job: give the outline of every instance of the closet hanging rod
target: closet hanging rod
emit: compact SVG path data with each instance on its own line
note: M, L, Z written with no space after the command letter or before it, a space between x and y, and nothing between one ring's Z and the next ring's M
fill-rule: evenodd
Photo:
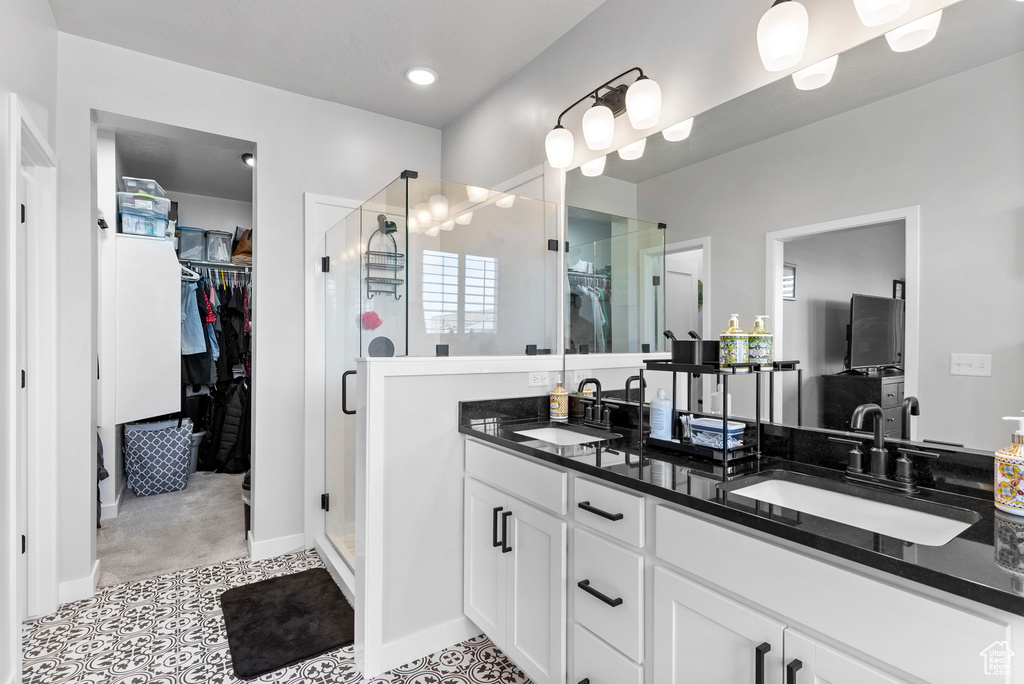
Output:
M236 264L228 262L222 262L195 260L187 260L178 260L189 267L194 267L216 269L240 269L250 273L252 265Z
M611 277L608 275L587 273L575 271L566 271L570 277L579 277L602 278L607 279Z

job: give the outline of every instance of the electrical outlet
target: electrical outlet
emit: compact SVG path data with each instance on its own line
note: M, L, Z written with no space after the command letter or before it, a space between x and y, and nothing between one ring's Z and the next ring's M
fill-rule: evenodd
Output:
M588 369L574 370L573 373L572 387L578 387L579 383L593 375L593 371Z
M529 373L529 387L548 386L549 384L549 373L546 371L533 371Z
M979 376L990 377L992 374L992 356L989 354L966 354L954 353L950 355L950 375L971 376Z

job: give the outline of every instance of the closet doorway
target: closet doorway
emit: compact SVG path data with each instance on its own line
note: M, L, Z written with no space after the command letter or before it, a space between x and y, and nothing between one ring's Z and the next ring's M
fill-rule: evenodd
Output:
M106 113L97 113L96 161L98 361L96 393L100 458L98 462L97 585L103 587L246 556L251 506L253 333L256 324L253 203L255 145L248 142Z

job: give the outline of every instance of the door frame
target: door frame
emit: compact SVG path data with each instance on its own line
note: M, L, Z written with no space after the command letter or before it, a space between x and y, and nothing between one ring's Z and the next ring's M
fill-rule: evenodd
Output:
M702 261L703 305L700 311L704 339L713 339L718 336L712 331L712 295L711 258L712 236L703 236L697 238L665 244L665 257L684 252L702 250ZM700 388L700 395L697 399L705 397L709 398L714 389L711 376L706 374L697 380ZM688 406L687 410L695 410Z
M20 221L19 188L22 168L33 177L32 193L24 198L31 214L31 230L26 233L28 307L26 319L28 340L26 365L31 372L27 386L27 491L18 491L14 458L6 464L9 486L5 497L10 519L9 539L15 539L18 501L27 496L28 558L27 608L30 617L52 613L57 607L57 500L52 494L52 483L56 478L55 418L51 408L56 405L56 278L57 157L21 99L15 93L9 96L8 221L12 227ZM15 348L16 306L10 306L8 313L6 341L12 353L4 360L6 403L13 413L20 386ZM17 257L14 251L15 231L11 230L5 238L7 286L15 298ZM16 607L18 584L16 551L9 561L11 583L5 590ZM13 635L15 643L3 646L13 650L11 663L20 663L20 624L14 613ZM15 454L16 438L14 430L6 430L5 451Z
M783 286L784 244L793 240L828 233L903 221L905 235L906 307L904 357L905 395L916 396L919 388L920 348L920 205L905 207L770 232L766 233L766 265L765 276L766 310L774 326L775 349L784 356ZM784 407L783 382L776 383L774 400L777 406ZM917 423L912 425L912 439L916 439Z

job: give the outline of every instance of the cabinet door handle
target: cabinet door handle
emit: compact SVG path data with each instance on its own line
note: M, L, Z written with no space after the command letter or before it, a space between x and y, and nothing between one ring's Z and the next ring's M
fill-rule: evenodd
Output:
M502 520L502 534L501 547L502 553L508 553L513 550L511 546L507 544L508 534L508 520L512 515L512 511L505 511L501 514Z
M755 684L764 684L764 674L765 654L771 651L771 645L767 642L763 642L755 648Z
M803 665L799 659L795 659L786 665L786 684L797 684L797 672L802 669Z
M625 515L621 513L610 513L592 506L591 506L589 501L582 501L578 503L578 507L581 509L612 521L622 520Z
M496 548L502 545L498 538L498 513L504 509L500 506L494 508L492 512L492 546Z
M357 371L345 371L342 376L342 412L347 415L355 415L356 411L354 410L349 410L347 406L347 380L350 375L355 375Z
M621 597L612 599L599 591L591 587L589 579L585 579L578 582L577 586L589 594L597 598L611 607L616 607L622 604L623 600Z

